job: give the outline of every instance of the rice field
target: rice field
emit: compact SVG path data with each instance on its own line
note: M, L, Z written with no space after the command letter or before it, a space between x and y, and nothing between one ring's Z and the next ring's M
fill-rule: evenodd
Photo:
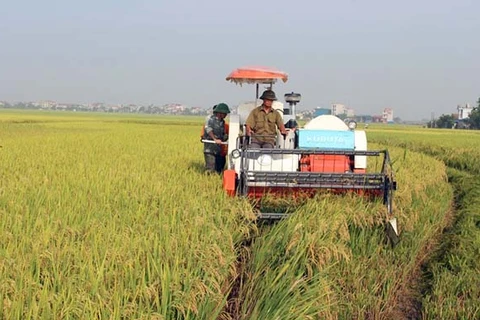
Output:
M4 111L0 112L0 291L0 318L13 319L392 319L408 317L433 319L452 314L474 318L480 314L471 303L478 291L468 291L473 297L463 297L464 305L454 303L454 293L443 285L446 279L466 288L473 280L469 272L462 283L462 273L478 270L475 252L468 251L468 267L461 265L455 275L445 274L444 259L432 259L429 249L438 247L439 236L451 223L456 203L454 197L462 188L452 182L452 163L422 147L421 141L436 137L428 131L385 128L369 128L369 148L389 148L399 186L394 198L394 210L398 218L402 236L401 244L393 249L386 243L383 228L386 213L383 204L352 196L320 195L298 206L290 218L271 225L256 225L251 204L243 199L227 197L222 191L221 177L206 175L203 170L203 147L198 138L203 117L174 117ZM477 173L474 161L454 167L469 178ZM458 251L467 252L456 240L443 252L454 260ZM434 148L459 147L456 143L442 145L445 136L429 144ZM419 282L428 284L425 296L417 297ZM429 276L428 280L420 268L429 260ZM469 229L478 239L478 229Z
M476 131L450 130L410 130L406 132L404 128L392 127L374 128L370 134L372 140L386 144L403 148L407 150L416 150L432 156L442 161L448 165L448 178L455 191L456 209L451 226L445 232L441 242L426 270L427 291L423 298L424 317L430 319L476 319L480 317L480 277L480 263L478 258L480 254L480 214L478 210L480 206L480 163L480 132Z

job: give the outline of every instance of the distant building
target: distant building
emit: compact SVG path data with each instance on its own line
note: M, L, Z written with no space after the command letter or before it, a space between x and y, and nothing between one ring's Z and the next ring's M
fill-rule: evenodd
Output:
M348 118L353 118L355 115L354 109L352 108L345 108L345 113Z
M384 123L392 123L394 122L393 117L393 109L391 108L385 108L382 115L382 119Z
M341 104L332 104L331 113L331 114L336 116L340 115L344 115L346 112L345 108L346 109L345 105Z
M458 113L458 120L461 120L469 118L470 115L473 110L473 107L469 106L471 105L467 103L465 106L458 105L457 107Z
M313 116L316 117L323 115L330 115L332 110L327 108L323 108L317 107L314 111L314 112Z
M369 123L373 122L373 119L371 115L356 115L354 118L355 121L365 123Z
M50 109L54 107L57 103L54 101L41 101L40 104L41 108L46 109Z

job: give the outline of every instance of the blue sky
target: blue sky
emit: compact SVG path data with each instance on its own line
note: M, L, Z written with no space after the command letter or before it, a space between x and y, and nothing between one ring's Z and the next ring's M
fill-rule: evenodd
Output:
M224 80L232 69L246 65L264 65L278 68L289 73L289 81L275 86L278 95L294 91L302 94L301 108L328 107L333 103L342 103L355 109L357 114L379 113L386 107L392 107L396 116L406 119L430 118L432 111L437 115L454 112L457 104L474 103L480 96L480 1L456 0L389 1L369 0L309 1L254 1L250 0L236 1L164 1L18 1L3 1L0 7L0 100L14 101L49 100L65 102L151 103L158 104L177 102L192 106L208 107L222 101L232 105L253 98L254 86L239 87Z

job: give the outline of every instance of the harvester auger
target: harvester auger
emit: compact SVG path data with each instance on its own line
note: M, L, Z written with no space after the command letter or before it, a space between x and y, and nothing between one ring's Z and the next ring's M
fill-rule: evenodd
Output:
M286 106L276 100L272 107L280 111L288 132L284 137L277 132L275 148L251 148L248 138L244 136L246 119L251 111L262 103L257 101L239 105L234 113L230 115L230 121L227 168L223 176L223 187L230 196L244 196L257 202L266 195L278 197L294 196L311 197L326 190L336 193L354 193L371 198L381 198L385 207L389 218L386 224L387 235L394 246L399 240L396 220L393 216L393 192L398 188L392 167L388 150L368 150L365 130L356 130L356 121L344 121L334 115L321 115L311 120L302 128L297 127L295 105L300 101L301 95L293 92L285 95ZM226 79L232 81L232 75L236 75L234 82L241 83L242 75L240 71L246 69L244 83L257 83L257 99L258 97L258 84L269 84L270 88L277 79L287 80L287 75L279 71L275 73L270 69L265 74L265 69L245 68L236 70ZM273 220L285 218L290 214L286 212L266 212L258 211L258 218L262 220ZM367 167L367 158L376 160L376 168Z

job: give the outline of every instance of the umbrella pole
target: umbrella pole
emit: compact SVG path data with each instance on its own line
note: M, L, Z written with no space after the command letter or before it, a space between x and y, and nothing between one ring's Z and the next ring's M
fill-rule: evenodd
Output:
M260 84L256 83L256 95L255 104L257 100L258 99L259 91L259 85Z

